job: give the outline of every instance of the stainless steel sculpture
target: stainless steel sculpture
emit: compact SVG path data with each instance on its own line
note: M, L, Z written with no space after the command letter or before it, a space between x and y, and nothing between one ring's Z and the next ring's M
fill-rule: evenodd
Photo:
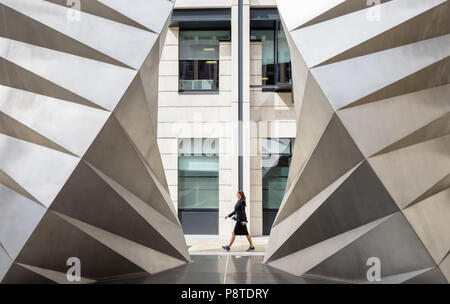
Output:
M278 7L288 35L293 65L294 93L298 118L296 146L285 197L273 227L265 261L273 266L297 275L310 274L351 282L368 282L367 274L375 260L381 262L381 283L424 282L448 282L450 278L450 50L449 2L444 0L403 0L381 1L380 5L366 6L377 1L355 0L335 0L317 1L278 0Z
M186 263L190 260L181 227L170 199L156 139L158 70L160 55L173 2L166 0L92 0L72 1L76 6L70 9L66 7L66 0L0 0L0 279L3 283L58 282L66 283L67 260L72 257L80 259L82 283L145 271L152 274Z

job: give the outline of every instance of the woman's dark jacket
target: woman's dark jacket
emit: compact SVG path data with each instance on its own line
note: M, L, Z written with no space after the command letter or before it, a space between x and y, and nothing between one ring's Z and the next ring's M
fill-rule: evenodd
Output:
M245 209L245 201L243 200L239 200L236 204L234 208L234 211L228 215L230 217L234 215L235 215L235 220L238 222L247 222L247 219Z

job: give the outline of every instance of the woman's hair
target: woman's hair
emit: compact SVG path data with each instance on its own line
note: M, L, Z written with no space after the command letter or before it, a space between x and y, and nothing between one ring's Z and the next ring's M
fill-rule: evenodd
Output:
M246 206L246 198L244 192L241 190L239 190L238 193L240 195L240 199L244 201L244 205Z

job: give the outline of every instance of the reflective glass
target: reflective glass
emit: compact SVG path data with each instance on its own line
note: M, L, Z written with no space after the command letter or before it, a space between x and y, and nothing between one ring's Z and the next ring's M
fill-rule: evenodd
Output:
M291 83L291 61L289 48L285 34L282 27L281 23L278 21L274 23L273 28L261 29L251 29L251 40L256 41L261 41L262 47L262 86Z
M218 143L218 139L179 139L179 146L178 169L178 207L183 210L196 209L218 209L219 193L219 160L217 155Z
M280 83L291 83L291 60L289 48L285 34L281 27L278 32L278 51L277 49L278 60L277 60L279 76L278 81Z
M219 153L219 147L218 142L219 142L217 138L183 138L179 139L178 146L179 144L178 151L179 155L215 155Z
M289 173L289 168L292 156L294 141L294 139L282 138L283 139L273 138L263 139L262 144L262 168L263 208L266 209L277 210L280 206L282 202Z
M251 30L251 40L256 40L261 41L262 45L262 85L273 85L275 81L274 74L275 54L274 49L275 51L275 34L273 30L269 29L270 30Z
M230 31L202 31L180 30L179 39L179 91L191 91L218 90L219 86L219 41L224 40L230 40Z
M285 138L272 138L268 139L263 139L262 144L262 153L265 154L290 154L292 153L291 148L291 139Z

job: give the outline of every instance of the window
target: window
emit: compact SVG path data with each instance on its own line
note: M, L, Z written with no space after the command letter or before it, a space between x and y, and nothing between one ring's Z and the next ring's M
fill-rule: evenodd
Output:
M286 37L283 29L280 25L277 31L277 63L276 61L278 76L278 83L292 83L291 68L291 63L290 52Z
M293 151L294 139L287 138L271 139L264 139L262 143L262 164L263 218L263 234L268 235L276 215L284 197L286 184L289 172L289 169Z
M269 27L267 23L262 26L257 27L252 25L251 36L251 41L261 41L262 45L262 86L268 86L285 85L291 83L291 64L290 53L285 34L281 25L280 21L273 21Z
M251 40L260 40L262 43L262 85L271 85L275 84L275 74L274 76L275 68L275 54L274 50L275 44L275 32L272 30L253 30L251 33Z
M186 234L218 234L218 212L219 190L219 172L218 143L218 139L179 139L179 145L178 168L178 208L179 217Z
M214 30L208 31L200 30L196 31L192 30L180 30L179 73L179 91L217 91L219 88L219 41L226 40L230 40L230 32L225 30Z

